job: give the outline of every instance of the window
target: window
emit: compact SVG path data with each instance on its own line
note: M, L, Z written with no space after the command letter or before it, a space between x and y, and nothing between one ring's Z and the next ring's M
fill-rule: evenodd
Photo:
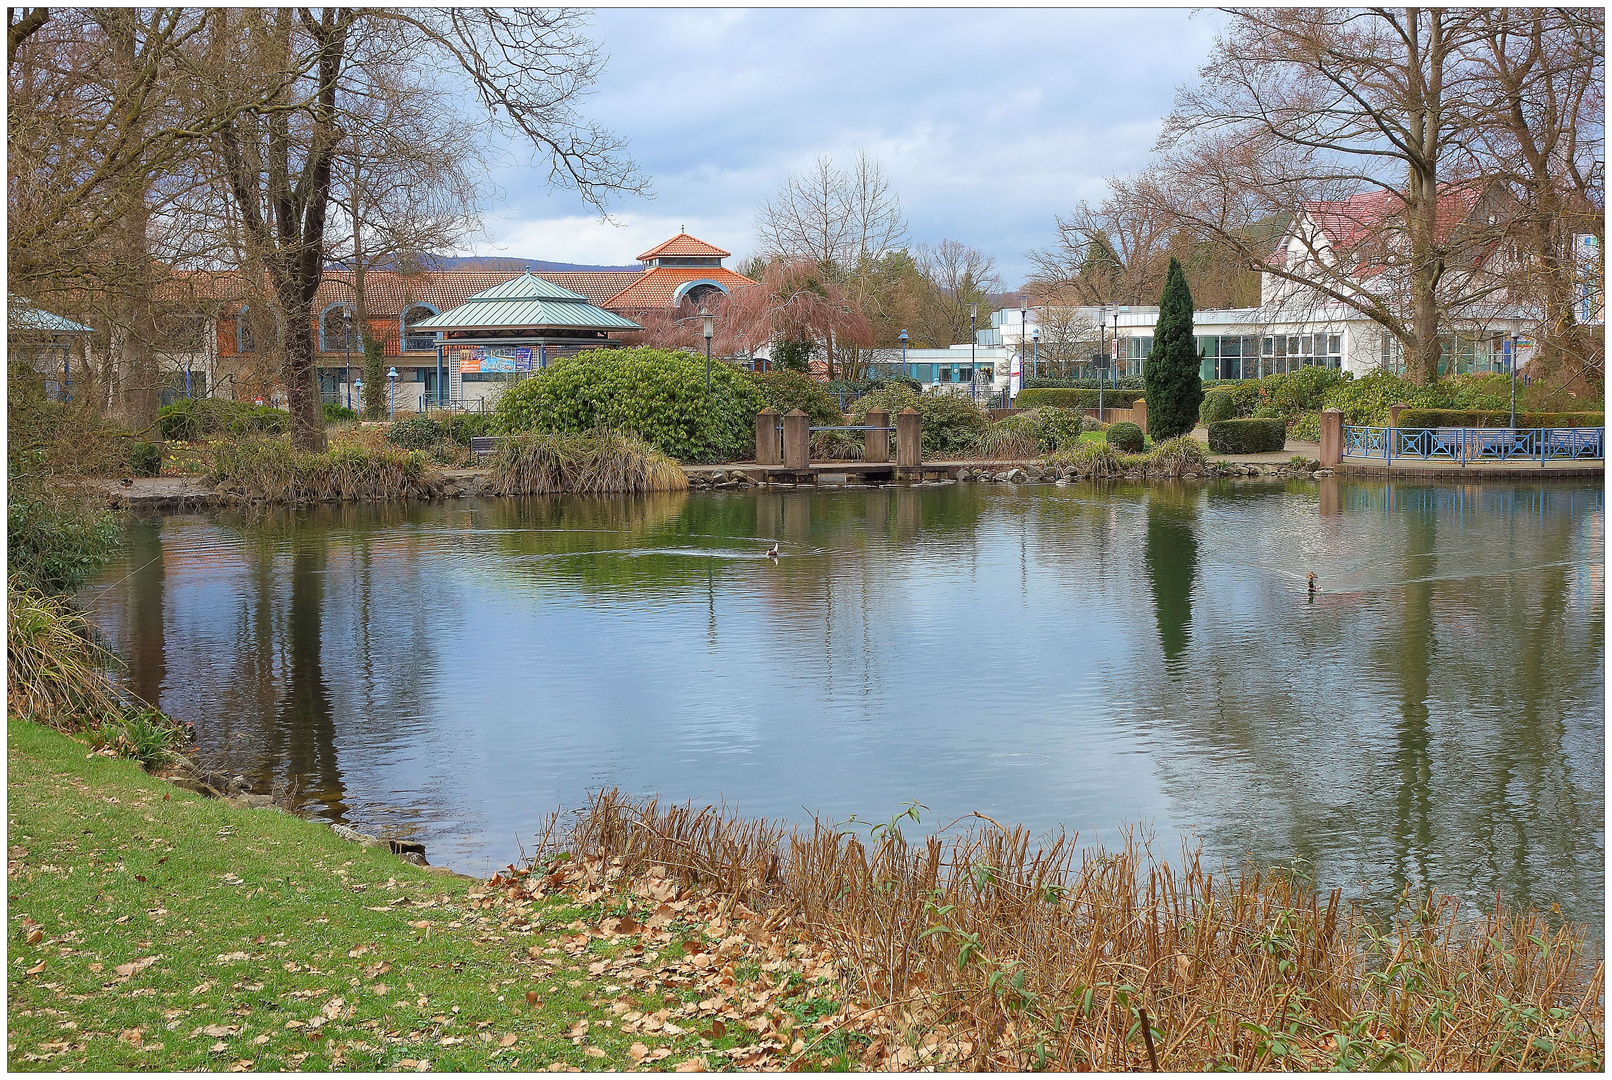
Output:
M320 318L319 327L320 352L362 352L362 342L356 330L352 308L345 304L337 304L325 309Z
M244 306L236 315L236 344L238 353L252 353L256 352L255 338L250 328L250 309Z
M434 331L412 331L414 324L430 318L439 313L433 306L425 304L418 304L408 307L401 317L402 350L406 352L433 351L436 346Z
M1403 374L1404 367L1403 348L1399 340L1389 332L1384 330L1379 333L1380 341L1379 366L1384 370Z

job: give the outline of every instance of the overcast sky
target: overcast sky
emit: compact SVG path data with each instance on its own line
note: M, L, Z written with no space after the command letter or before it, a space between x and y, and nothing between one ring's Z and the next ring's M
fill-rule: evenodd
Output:
M1146 159L1177 86L1194 78L1223 19L1217 12L1122 9L984 11L920 9L823 10L600 9L592 31L610 59L586 113L627 138L634 157L652 178L655 198L622 200L613 209L619 225L603 224L569 192L551 192L540 182L546 171L504 167L495 175L506 196L494 204L474 253L600 264L622 264L681 229L734 252L730 267L754 250L754 211L789 175L825 152L846 163L863 144L881 161L903 203L914 242L963 241L994 257L1009 289L1020 283L1030 268L1024 253L1054 240L1054 216L1081 199L1101 197L1104 176L1131 171Z

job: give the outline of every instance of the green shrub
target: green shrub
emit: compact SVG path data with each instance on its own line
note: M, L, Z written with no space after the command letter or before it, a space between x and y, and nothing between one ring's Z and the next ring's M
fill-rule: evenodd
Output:
M182 399L159 410L159 423L164 440L191 441L218 434L241 437L282 434L289 429L289 412L252 403L215 398Z
M1193 336L1193 301L1179 261L1171 257L1154 332L1153 350L1143 372L1148 406L1148 425L1160 442L1189 433L1196 423L1203 395L1199 358Z
M1034 376L1026 377L1022 385L1024 389L1048 389L1053 388L1098 390L1100 384L1109 391L1120 390L1129 390L1140 391L1145 389L1144 377L1140 376L1123 376L1116 378L1111 375L1103 379L1066 377Z
M1438 384L1431 386L1418 386L1389 372L1377 371L1358 379L1344 381L1327 390L1324 407L1337 408L1342 412L1344 423L1353 425L1386 426L1390 407L1402 401L1413 408L1444 408L1451 404L1447 388Z
M130 469L135 476L152 477L159 475L162 461L161 447L145 441L136 441L130 445L128 456Z
M1327 392L1352 378L1339 370L1317 366L1308 366L1282 376L1270 376L1270 380L1281 379L1270 387L1270 397L1283 415L1290 415L1307 411L1315 411L1324 407Z
M727 461L749 456L754 450L755 415L766 403L755 377L726 363L712 362L710 394L705 391L705 358L679 351L637 348L591 351L560 359L505 391L494 411L494 428L501 434L553 431L583 432L600 427L636 433L657 449L681 461Z
M1026 409L1047 406L1080 410L1099 407L1099 391L1095 389L1075 389L1053 388L1049 389L1023 389L1014 402L1017 407ZM1117 390L1111 387L1101 393L1103 408L1130 408L1136 399L1145 398L1145 392L1142 388Z
M1286 440L1286 424L1283 418L1240 418L1221 421L1208 426L1209 447L1212 452L1223 454L1247 454L1277 452L1284 448Z
M1305 412L1292 419L1289 429L1289 436L1295 440L1310 442L1320 442L1320 412Z
M1235 391L1228 388L1217 388L1206 393L1199 411L1200 423L1207 427L1209 424L1232 418L1236 415L1237 404Z
M446 436L443 425L434 419L421 415L414 415L388 425L385 437L387 443L406 449L417 450L426 450L432 448Z
M1511 416L1509 410L1419 409L1406 409L1399 414L1398 425L1401 430L1446 427L1463 428L1502 428L1510 426ZM1516 415L1517 429L1604 427L1604 412L1520 412Z
M813 426L842 426L844 422L837 395L827 386L804 373L790 370L776 370L769 372L750 374L762 393L766 406L782 414L798 409L807 414Z
M493 435L493 418L491 414L481 413L461 413L444 416L439 422L446 436L462 446L468 447L472 438Z
M1107 440L1110 446L1123 453L1140 453L1143 449L1145 442L1144 434L1138 425L1130 422L1120 422L1111 425L1107 432Z
M358 417L356 412L352 409L332 402L325 402L322 407L325 420L327 424L345 421L356 421Z
M988 414L966 394L918 394L903 385L887 385L855 401L849 413L855 425L865 424L867 412L882 409L889 413L893 426L897 414L909 407L917 409L921 418L921 451L926 459L958 456L971 452L988 424Z
M114 556L121 538L121 528L115 515L108 509L104 495L13 473L10 477L7 503L8 517L8 577L16 579L25 588L37 589L49 594L69 594L98 573Z

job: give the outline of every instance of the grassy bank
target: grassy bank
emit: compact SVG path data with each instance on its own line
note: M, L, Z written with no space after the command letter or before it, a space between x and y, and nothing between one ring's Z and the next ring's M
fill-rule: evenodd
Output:
M233 501L252 503L302 504L319 502L428 497L440 490L441 478L420 452L342 444L317 455L298 451L282 440L266 438L214 444L212 469L207 476L221 497Z
M313 1069L501 1069L673 1067L703 1053L735 1046L744 1029L717 1041L658 1022L626 1031L622 1015L677 1017L688 1004L678 992L627 994L589 971L589 965L632 950L604 936L578 936L605 915L596 898L580 906L564 895L492 905L485 883L444 876L340 839L324 826L270 810L245 810L193 795L44 727L12 719L8 726L10 948L8 1062L12 1069L62 1070ZM656 967L641 951L634 961Z

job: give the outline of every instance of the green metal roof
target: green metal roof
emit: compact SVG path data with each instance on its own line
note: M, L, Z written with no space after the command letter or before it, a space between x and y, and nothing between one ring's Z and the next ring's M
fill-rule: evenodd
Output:
M37 307L24 297L9 295L7 314L9 331L28 331L52 333L94 333L93 329Z
M513 329L547 327L608 330L642 330L636 322L594 306L584 297L527 272L520 276L471 296L457 308L410 325L415 330Z

